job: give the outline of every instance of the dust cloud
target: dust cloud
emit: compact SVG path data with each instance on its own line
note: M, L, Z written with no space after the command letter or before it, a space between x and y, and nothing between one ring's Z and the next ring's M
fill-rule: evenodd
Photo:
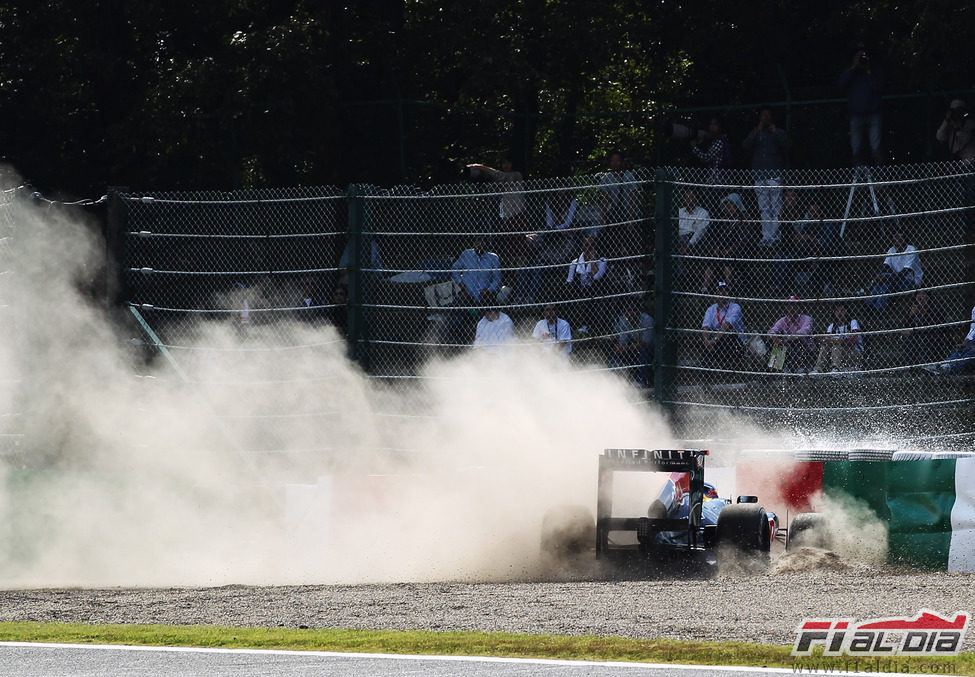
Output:
M471 352L451 360L429 362L423 378L390 385L367 378L345 355L345 343L333 330L296 321L253 325L242 333L233 314L183 327L178 343L148 360L131 339L149 337L126 309L109 309L100 301L106 250L95 225L20 200L0 205L0 420L5 444L0 460L0 587L151 586L531 579L539 577L541 524L546 511L556 506L596 506L597 455L605 447L669 448L678 444L662 417L615 375L571 367L565 360L526 345L499 354ZM857 506L822 505L831 520L858 540L835 544L839 556L882 560L882 524L875 535ZM714 448L708 474L723 495L731 495L739 450ZM753 448L788 448L787 435L771 436L730 416L723 426ZM622 511L643 512L649 488L620 481ZM750 483L763 485L758 493L775 501L776 477L754 477L735 489L751 494Z
M667 447L675 444L666 425L629 387L610 374L574 370L557 357L523 347L500 355L474 354L428 365L424 379L392 387L368 379L343 355L344 345L331 328L254 326L243 336L228 318L195 324L190 339L145 362L129 340L144 335L127 311L106 309L91 290L103 283L104 245L93 226L19 200L4 207L5 236L0 281L0 403L9 429L23 434L23 444L0 457L0 586L193 585L519 579L532 576L538 559L540 526L545 509L561 504L595 505L597 453L611 446Z

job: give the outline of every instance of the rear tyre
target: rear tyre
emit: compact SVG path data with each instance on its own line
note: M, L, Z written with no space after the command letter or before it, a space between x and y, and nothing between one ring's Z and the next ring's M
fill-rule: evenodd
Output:
M826 518L822 513L800 513L789 524L786 543L786 549L788 550L800 547L812 547L828 549L831 545Z
M769 552L771 547L771 539L768 515L764 508L756 504L735 504L724 508L719 514L717 524L717 532L716 539L719 546L731 545L743 552Z
M726 507L718 514L716 541L719 567L734 571L756 574L764 572L769 566L771 542L768 514L762 506L755 504L734 504Z

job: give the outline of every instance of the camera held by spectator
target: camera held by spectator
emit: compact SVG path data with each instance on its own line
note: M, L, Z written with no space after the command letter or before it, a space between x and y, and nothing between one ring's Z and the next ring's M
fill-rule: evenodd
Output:
M703 143L708 138L708 131L704 129L694 129L693 123L682 121L670 121L664 126L665 134L674 140L695 140L699 143Z

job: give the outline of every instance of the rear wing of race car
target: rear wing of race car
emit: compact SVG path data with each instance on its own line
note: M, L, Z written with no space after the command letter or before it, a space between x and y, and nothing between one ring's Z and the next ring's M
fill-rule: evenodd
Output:
M611 531L636 531L639 535L643 530L666 531L686 531L688 535L688 548L698 547L697 536L701 523L701 515L704 490L704 461L710 451L698 449L674 449L654 450L606 448L599 459L596 525L596 552L597 558L609 549L609 535ZM645 515L638 517L613 517L613 476L616 471L669 472L683 472L689 475L690 512L687 518L660 518L652 519Z

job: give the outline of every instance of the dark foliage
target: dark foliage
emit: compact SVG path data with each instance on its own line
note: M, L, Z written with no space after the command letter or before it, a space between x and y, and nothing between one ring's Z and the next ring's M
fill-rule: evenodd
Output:
M139 189L232 188L351 182L427 184L458 179L466 161L494 162L501 151L510 151L532 175L562 174L599 167L608 147L623 146L637 164L681 160L654 132L674 109L692 106L728 107L731 135L743 136L755 113L731 109L738 104L841 97L835 82L859 40L886 66L888 94L936 93L927 98L892 99L888 140L894 160L924 160L936 155L931 137L950 92L972 88L966 46L975 26L975 7L943 0L902 4L768 1L752 2L647 3L636 0L516 0L505 3L445 3L429 1L220 0L204 3L97 0L34 2L15 0L0 5L0 154L30 181L47 191L90 196L113 184ZM797 165L818 166L847 162L842 106L834 102L789 110Z

